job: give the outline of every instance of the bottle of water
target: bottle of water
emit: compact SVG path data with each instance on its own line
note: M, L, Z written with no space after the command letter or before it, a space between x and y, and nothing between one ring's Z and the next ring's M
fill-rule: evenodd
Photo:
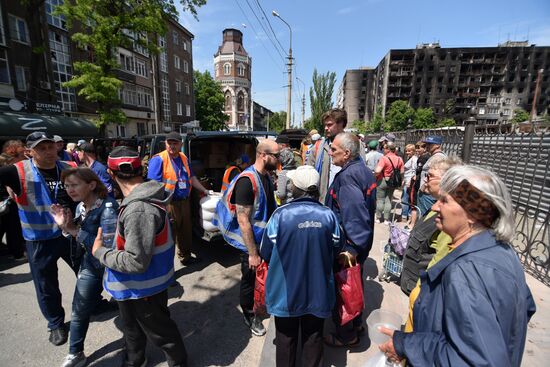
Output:
M116 233L117 222L118 218L116 211L115 211L111 202L105 203L105 208L102 213L100 220L100 225L102 229L103 246L110 248L113 248L114 244L113 244Z

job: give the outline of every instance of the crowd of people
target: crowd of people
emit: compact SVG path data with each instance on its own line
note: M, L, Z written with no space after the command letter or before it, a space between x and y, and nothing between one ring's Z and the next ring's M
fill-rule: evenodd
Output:
M404 257L401 287L410 297L410 310L404 330L379 329L392 338L379 347L389 360L415 366L457 366L461 365L520 366L528 322L536 308L518 258L510 246L514 233L512 202L504 182L491 171L450 158L442 150L443 140L438 136L428 136L415 144L399 147L392 133L371 141L346 131L347 119L345 110L332 109L323 114L324 137L314 130L304 142L299 160L284 136L259 141L254 157L243 154L223 174L222 191L213 219L225 241L241 251L241 276L239 301L245 325L255 337L265 335L264 316L255 299L257 269L264 263L269 266L264 290L267 312L274 317L277 366L294 366L301 334L302 366L323 366L323 346L351 348L358 345L366 332L361 312L346 323L335 306L340 296L334 274L349 264L358 264L364 282L363 267L374 241L375 223L386 223L398 217L412 231ZM11 199L9 210L18 213L17 228L0 217L12 255L18 259L26 252L39 306L50 331L49 341L55 345L70 344L62 367L85 366L87 359L83 349L91 315L101 302L105 290L118 306L125 345L124 366L146 366L145 344L147 340L163 350L169 366L188 366L187 352L177 324L171 319L168 307L168 288L174 281L174 257L186 266L202 260L193 253L190 190L212 195L193 174L178 133L167 134L164 151L150 158L146 178L138 152L123 146L111 150L106 166L97 161L94 145L84 141L65 146L62 138L35 131L24 142L7 141L0 159L0 187L3 197ZM66 330L56 263L61 257L78 275L72 304L70 330ZM118 219L113 244L104 243L101 219L106 210L117 209ZM334 333L324 333L325 319L333 319ZM393 205L400 190L402 205Z

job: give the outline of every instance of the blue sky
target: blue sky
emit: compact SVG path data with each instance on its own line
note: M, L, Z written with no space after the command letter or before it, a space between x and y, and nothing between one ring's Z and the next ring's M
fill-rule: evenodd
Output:
M282 50L276 51L277 39L286 53L289 43L289 33L286 25L270 14L275 9L293 29L293 55L295 59L295 75L304 82L306 94L306 119L309 115L309 92L314 67L320 72L335 71L337 76L335 94L346 69L377 65L389 49L414 48L416 44L439 41L442 47L494 46L507 40L523 40L528 37L530 42L550 47L550 0L476 0L338 0L334 1L318 0L208 0L206 5L198 10L198 23L188 14L180 12L180 22L196 36L193 42L194 68L201 71L208 70L213 74L213 55L222 41L223 28L238 28L244 33L244 47L252 58L252 90L254 100L273 111L286 110L286 91L287 77L282 57L286 57ZM296 123L301 121L301 96L304 90L301 83L294 78L292 106ZM266 13L277 38L271 42L267 35L270 30L259 7L258 2ZM256 16L262 21L266 30L260 25Z

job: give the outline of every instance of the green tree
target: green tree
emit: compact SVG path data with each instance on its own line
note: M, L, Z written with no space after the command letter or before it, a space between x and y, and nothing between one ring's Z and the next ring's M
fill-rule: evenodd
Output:
M363 120L354 120L351 125L351 127L357 130L357 133L365 134L366 132L366 122Z
M401 131L406 130L409 119L413 119L415 112L413 108L409 106L408 102L403 100L397 100L392 103L386 115L386 121L384 127L385 131Z
M367 133L377 133L381 131L383 125L384 125L385 121L384 117L382 115L382 106L381 105L377 106L376 111L371 121L367 123L366 130Z
M452 118L444 118L440 120L436 127L443 127L456 126L456 121Z
M276 112L271 115L269 119L269 129L270 131L274 131L278 133L285 129L286 125L286 115L287 115L286 111L279 111L281 112Z
M514 116L511 121L515 123L523 122L529 120L529 113L523 109L522 108L518 108L514 110Z
M195 96L195 101L196 119L200 121L201 130L212 131L224 130L227 127L225 123L230 117L223 112L225 102L223 93L220 84L213 79L208 70L203 73L195 70L193 73L193 84Z
M419 108L414 112L413 123L413 127L416 129L423 129L435 127L436 120L432 108Z
M331 109L333 105L332 101L332 97L336 80L336 72L328 72L325 74L319 74L315 67L312 78L313 86L311 87L309 92L310 96L311 116L306 128L310 129L316 129L319 131L323 131L323 124L321 120L321 117L323 113Z
M79 48L88 52L91 61L82 61L74 62L75 75L62 86L77 89L77 93L88 101L96 103L98 116L97 124L101 127L110 122L115 123L122 123L126 121L126 117L120 107L119 91L123 84L116 76L115 71L119 66L117 59L117 48L122 47L132 49L135 42L153 53L159 52L156 42L148 42L147 37L157 35L164 35L166 31L166 17L177 19L178 14L173 0L127 0L123 1L107 0L72 0L56 7L56 13L65 17L69 29L75 29L72 39ZM205 4L207 0L180 0L184 10L188 11L196 17L197 8Z

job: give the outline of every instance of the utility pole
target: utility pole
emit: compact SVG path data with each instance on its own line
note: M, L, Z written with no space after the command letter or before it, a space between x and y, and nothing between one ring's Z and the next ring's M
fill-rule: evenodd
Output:
M302 102L302 111L301 128L303 128L305 123L305 84L300 78L296 77L297 80L301 82L303 87Z
M535 93L533 99L531 112L529 116L529 122L531 125L533 119L536 114L536 105L537 101L540 91L540 84L542 76L544 69L539 69L536 81Z
M292 103L292 67L293 63L292 52L292 29L288 23L273 9L272 15L280 19L289 29L290 38L289 47L287 68L288 76L288 91L287 102L288 106L287 108L286 125L286 129L290 128L291 105Z

